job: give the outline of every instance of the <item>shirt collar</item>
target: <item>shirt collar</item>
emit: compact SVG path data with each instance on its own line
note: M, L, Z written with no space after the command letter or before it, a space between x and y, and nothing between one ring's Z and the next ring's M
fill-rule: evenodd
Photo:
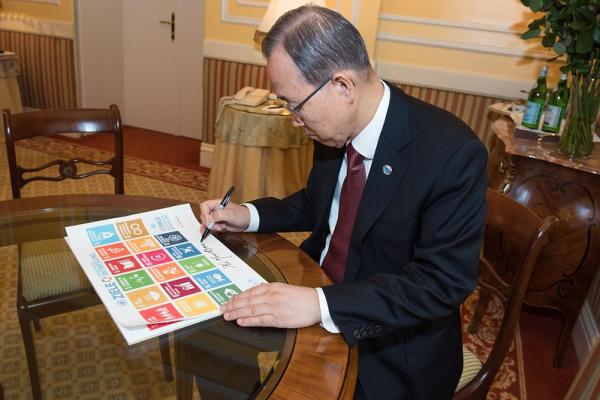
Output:
M373 159L374 157L377 145L385 120L390 100L390 90L386 82L380 81L384 87L384 93L377 109L371 120L367 125L351 142L354 148L366 159Z

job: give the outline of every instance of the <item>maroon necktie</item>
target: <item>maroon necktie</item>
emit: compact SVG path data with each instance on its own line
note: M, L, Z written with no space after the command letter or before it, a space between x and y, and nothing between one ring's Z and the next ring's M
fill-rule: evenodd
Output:
M353 148L352 144L348 144L346 151L347 157L347 174L343 184L340 196L338 219L330 242L328 251L324 259L322 266L327 275L336 283L342 283L345 271L350 241L357 213L364 188L366 179L366 174L362 156Z

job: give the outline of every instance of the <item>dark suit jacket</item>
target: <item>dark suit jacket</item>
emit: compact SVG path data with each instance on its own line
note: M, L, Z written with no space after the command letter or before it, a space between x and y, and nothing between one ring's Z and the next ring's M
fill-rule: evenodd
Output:
M361 201L352 236L343 284L323 288L332 317L348 344L359 346L359 390L368 399L450 399L462 369L459 306L475 288L479 251L485 217L486 171L487 151L474 133L461 121L450 113L406 95L390 84L390 104ZM269 198L254 201L260 216L259 231L313 231L301 248L318 262L328 232L328 217L338 173L343 157L343 150L328 148L316 142L313 167L306 188L282 200ZM381 169L387 164L392 167L392 175L385 175Z

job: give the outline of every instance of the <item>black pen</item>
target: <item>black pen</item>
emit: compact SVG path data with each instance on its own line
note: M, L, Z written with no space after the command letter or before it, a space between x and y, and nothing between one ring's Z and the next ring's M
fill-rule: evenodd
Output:
M235 189L233 185L226 193L219 205L218 208L220 210L224 209L227 205L228 204ZM214 225L214 222L210 222L206 227L201 237L201 242L207 237Z

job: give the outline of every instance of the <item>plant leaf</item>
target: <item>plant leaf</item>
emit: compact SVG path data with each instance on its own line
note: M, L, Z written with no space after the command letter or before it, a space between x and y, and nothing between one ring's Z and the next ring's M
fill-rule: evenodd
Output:
M570 24L571 28L577 31L581 31L589 29L590 26L589 25L586 21L576 20Z
M541 10L544 6L544 1L542 0L530 0L528 6L532 11L537 12Z
M589 30L581 32L577 35L576 42L576 52L580 54L584 54L589 52L593 50L594 42L593 31Z
M555 34L551 32L546 32L542 40L542 45L545 47L549 48L553 47L553 46L556 41L556 34Z
M585 9L579 14L582 15L589 23L594 24L595 24L596 20L596 13L594 9L592 8L591 10L589 7Z
M593 35L594 40L596 43L600 43L600 28L596 28Z
M591 68L591 66L589 65L579 65L581 66L576 66L575 71L578 73L582 74L586 74L590 72Z
M567 48L565 44L563 42L559 41L560 42L556 42L552 47L555 52L559 55L563 55L566 52Z
M521 38L525 40L531 39L539 36L541 31L540 28L534 28L536 29L531 29L527 31L521 35Z
M546 22L546 16L541 17L531 22L528 26L529 29L532 29L537 28L545 24Z

